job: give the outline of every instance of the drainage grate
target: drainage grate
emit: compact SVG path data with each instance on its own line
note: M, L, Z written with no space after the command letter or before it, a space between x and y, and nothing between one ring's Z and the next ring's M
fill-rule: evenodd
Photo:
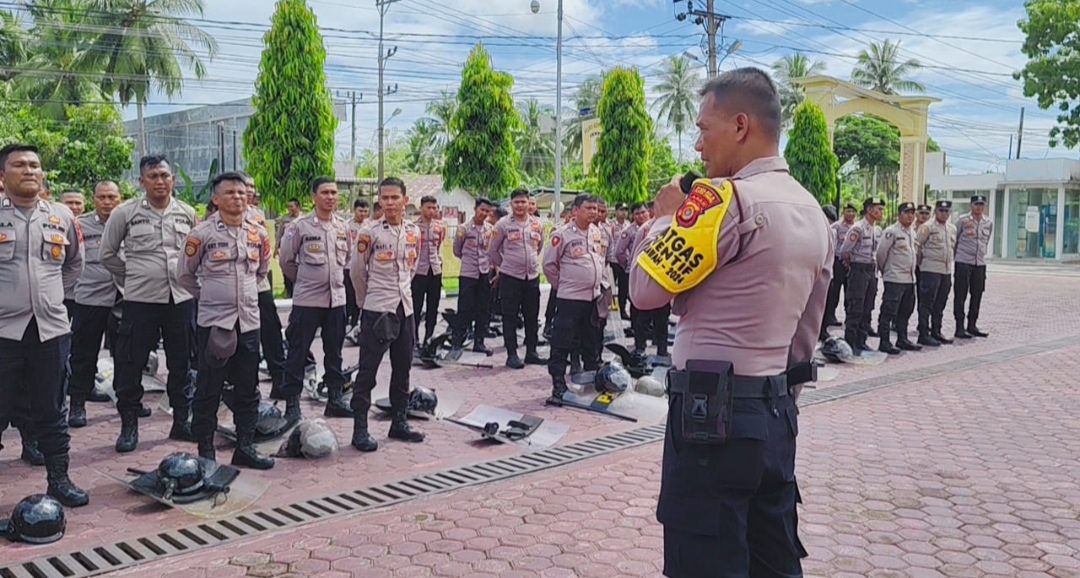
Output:
M0 578L82 578L131 567L146 562L186 553L278 530L392 505L427 496L518 476L572 463L593 457L662 440L664 436L664 425L660 424L530 453L440 471L407 479L273 508L245 513L232 518L205 522L193 526L70 553L44 557L12 566L0 567ZM1049 342L1015 348L980 356L804 392L800 399L800 407L829 402L891 386L1080 344L1080 335Z

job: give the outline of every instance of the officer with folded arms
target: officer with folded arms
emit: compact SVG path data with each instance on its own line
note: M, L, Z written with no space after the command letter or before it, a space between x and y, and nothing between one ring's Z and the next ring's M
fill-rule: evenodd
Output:
M191 388L189 373L191 363L195 321L194 302L191 295L176 281L175 271L188 234L198 221L194 209L173 196L174 176L168 160L161 156L146 156L139 161L140 183L146 194L125 202L114 211L106 224L100 247L100 260L123 292L123 312L114 353L115 366L114 384L121 421L121 431L114 448L121 453L133 451L138 445L138 413L142 408L142 372L159 340L163 339L168 371L167 393L174 420L168 438L183 441L193 441L189 419Z
M489 251L490 260L499 271L499 288L502 305L503 338L507 353L506 367L521 369L526 364L540 365L547 362L537 354L540 293L539 285L540 255L544 236L543 225L539 218L528 214L530 196L527 190L520 188L510 194L512 213L499 220L495 227ZM526 355L523 363L518 355L517 324L519 311L522 315L525 328Z
M880 336L871 329L871 316L877 294L877 271L876 256L882 230L877 224L882 218L884 202L880 197L870 197L863 202L864 216L851 227L842 245L837 249L837 253L848 268L848 275L845 292L845 341L855 350L868 350L867 336Z
M37 147L23 144L12 144L0 149L0 176L5 192L0 197L0 377L0 428L15 420L23 419L28 438L35 440L44 458L48 482L47 493L68 507L84 506L89 502L88 494L69 479L69 434L67 422L61 341L71 333L64 302L65 290L72 291L83 267L82 236L76 220L68 208L60 204L38 199L43 186L43 171ZM27 415L12 415L27 408Z
M490 317L489 310L491 298L491 264L488 253L493 227L488 220L494 209L494 204L486 197L476 199L473 219L459 226L453 242L453 254L460 259L458 306L453 329L452 347L453 357L459 356L468 328L473 327L473 350L491 356L493 351L484 345Z
M899 204L897 222L885 229L876 254L877 265L882 274L884 285L883 301L878 319L879 324L878 329L880 336L879 351L889 354L896 354L902 351L916 351L922 348L911 342L907 333L908 324L914 308L915 292L916 250L915 232L912 226L915 219L915 203L906 202ZM896 346L891 343L890 326L894 321L897 334Z
M955 225L957 232L955 251L954 315L956 323L956 338L969 339L973 337L988 337L989 334L981 330L977 326L986 279L986 261L994 225L991 219L985 216L986 196L976 195L971 198L971 212L958 219ZM965 324L965 306L969 292L971 296Z
M726 72L704 85L698 123L700 134L697 145L709 179L698 179L687 197L676 182L663 187L655 200L655 223L636 249L630 272L631 299L640 309L656 309L673 300L678 320L669 383L670 399L657 518L664 527L664 575L677 578L771 576L802 576L801 558L807 556L797 535L795 460L797 417L795 401L803 382L813 379L813 357L831 275L834 241L817 200L789 175L786 161L779 154L781 108L777 90L766 72L753 67Z
M259 406L258 375L260 336L259 286L266 278L271 257L269 236L266 230L253 219L246 202L247 191L245 175L233 172L217 175L212 182L214 200L218 210L188 235L178 269L178 280L198 301L197 336L198 370L193 408L193 428L200 457L216 460L213 442L218 423L217 417L223 384L227 380L236 393L233 409L237 441L231 464L258 469L271 469L274 459L259 455L253 443Z
M367 418L379 366L388 351L391 363L390 396L392 416L389 438L421 443L425 435L407 423L407 406L415 331L413 323L412 282L420 252L420 228L403 217L408 202L405 184L399 178L387 177L379 184L379 202L383 212L383 217L368 222L361 228L350 269L351 281L355 287L358 305L361 309L360 361L351 404L355 415L352 444L358 451L369 452L377 450L377 442L369 435Z
M935 219L919 226L917 233L918 256L921 272L918 290L920 294L918 310L919 320L919 344L934 347L944 344L952 344L952 340L944 337L942 330L943 313L950 293L955 250L956 228L949 220L952 201L942 200L935 204Z

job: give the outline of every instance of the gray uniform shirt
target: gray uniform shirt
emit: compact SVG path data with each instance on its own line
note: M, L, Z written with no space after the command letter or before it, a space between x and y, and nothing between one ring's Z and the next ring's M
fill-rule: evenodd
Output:
M459 226L453 244L453 254L461 260L460 276L477 279L483 274L489 273L491 269L491 264L488 252L492 235L493 226L485 220L480 226L476 225L472 219Z
M592 301L600 296L602 283L604 279L605 255L601 229L591 223L585 231L572 222L552 230L550 244L544 255L543 266L544 273L552 288L557 291L559 299L582 301Z
M411 283L416 271L421 231L412 221L405 220L399 226L392 226L383 219L366 222L359 235L353 261L350 266L350 274L356 294L357 307L363 310L381 313L395 313L399 304L403 307L405 317L413 314L413 306L411 292Z
M84 240L84 267L74 289L74 300L81 305L103 307L111 307L115 304L117 293L117 287L112 274L100 263L100 247L105 228L106 221L102 221L99 215L96 212L82 215L78 219Z
M963 216L956 221L957 238L955 248L955 262L976 266L985 266L988 247L992 237L993 227L993 221L984 215L981 219L976 219L970 213Z
M850 228L844 241L838 252L841 259L851 263L876 264L876 255L882 230L878 225L871 225L864 219L860 219Z
M845 241L848 232L855 223L849 224L842 220L832 223L830 226L835 235L836 248L841 248ZM839 258L839 253L836 257Z
M197 222L194 208L174 198L165 209L160 211L152 207L144 196L127 201L115 209L106 224L100 248L100 261L113 276L126 301L163 304L185 302L193 297L176 282L175 272L187 235Z
M259 207L249 206L246 211L245 217L248 221L257 225L265 231L267 232L265 216L263 212ZM259 281L258 290L260 292L272 291L272 287L268 278L265 276Z
M531 280L537 278L540 272L540 255L543 244L544 235L542 222L536 216L527 216L524 221L516 220L512 214L499 220L495 226L489 250L489 256L493 265L500 268L500 274L522 280Z
M920 226L917 233L918 257L921 271L938 274L951 275L953 270L956 235L956 228L951 222L941 223L935 219Z
M914 284L916 279L916 245L913 227L903 227L897 222L885 229L876 254L877 265L884 282L904 284Z
M441 248L447 233L445 224L441 221L433 220L429 223L424 223L422 219L415 223L420 232L421 242L417 264L417 275L440 275L442 271L442 263Z
M279 249L279 263L284 276L293 281L293 304L299 306L329 308L345 305L344 271L348 266L351 249L349 245L347 227L344 221L334 214L329 221L320 221L316 213L312 212L299 218L290 225Z
M615 254L616 262L622 266L624 270L628 270L633 251L638 233L641 228L637 223L632 223L622 231L616 243Z
M239 323L241 334L261 328L258 301L259 283L264 280L269 269L270 253L269 237L265 228L247 220L240 226L228 227L216 212L206 221L196 226L188 236L178 270L178 280L198 301L197 324L201 327L216 327L231 330Z
M39 200L35 206L25 211L14 206L9 198L0 194L0 338L17 341L22 339L31 320L36 320L39 335L42 342L70 333L70 323L63 303L65 292L72 292L83 268L82 238L76 219L68 208L61 204ZM0 400L4 404L10 400Z
M295 221L299 217L294 217L288 214L286 214L278 219L276 223L275 240L275 248L279 248L281 244L285 231L289 225Z

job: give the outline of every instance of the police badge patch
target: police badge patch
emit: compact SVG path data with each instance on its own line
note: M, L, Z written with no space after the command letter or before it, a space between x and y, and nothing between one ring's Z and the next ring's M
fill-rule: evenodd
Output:
M193 257L197 253L200 243L197 239L189 238L186 243L185 250L185 254L189 257Z

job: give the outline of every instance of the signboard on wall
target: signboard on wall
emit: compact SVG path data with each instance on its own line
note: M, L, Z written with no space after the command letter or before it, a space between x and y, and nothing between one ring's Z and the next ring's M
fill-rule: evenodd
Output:
M1040 211L1038 206L1029 206L1026 208L1025 219L1025 228L1027 232L1034 234L1038 234L1040 230L1040 226L1041 218Z
M582 147L583 167L585 176L589 174L592 159L596 152L599 137L602 131L600 120L599 118L593 118L582 122Z

